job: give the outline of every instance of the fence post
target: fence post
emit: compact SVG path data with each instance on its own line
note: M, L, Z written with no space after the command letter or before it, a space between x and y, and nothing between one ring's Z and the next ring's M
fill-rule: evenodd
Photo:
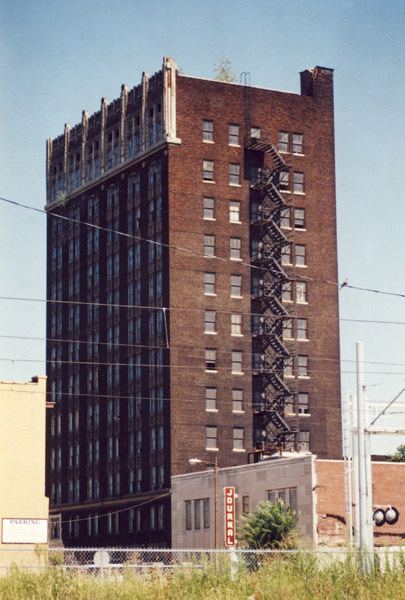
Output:
M238 556L235 546L233 546L229 548L230 556L230 569L231 581L235 581L238 570L239 557Z

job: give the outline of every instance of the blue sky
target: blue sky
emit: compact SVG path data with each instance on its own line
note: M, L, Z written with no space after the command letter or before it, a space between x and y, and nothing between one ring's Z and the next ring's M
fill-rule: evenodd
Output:
M335 68L336 152L339 260L340 280L348 277L350 284L405 293L405 253L403 192L405 185L403 154L405 135L405 113L403 109L405 60L405 1L296 1L255 0L179 1L93 1L3 0L0 6L0 173L0 195L42 208L45 203L45 140L62 132L64 123L78 123L82 110L97 111L101 97L117 98L121 83L138 84L143 70L151 73L160 68L162 56L173 56L184 73L209 78L221 58L230 58L235 72L250 71L253 85L299 92L299 71L317 64ZM0 251L1 295L45 298L45 217L0 203ZM386 364L366 364L368 394L374 401L390 400L405 383L404 325L357 324L341 322L341 354L344 362L355 359L355 340L365 341L365 360ZM340 295L341 317L405 322L405 299L344 289ZM45 305L0 300L1 335L45 336ZM0 338L0 358L44 358L44 343ZM25 379L44 369L41 364L0 361L0 379ZM343 389L355 389L354 362L342 363ZM405 422L405 414L394 418Z

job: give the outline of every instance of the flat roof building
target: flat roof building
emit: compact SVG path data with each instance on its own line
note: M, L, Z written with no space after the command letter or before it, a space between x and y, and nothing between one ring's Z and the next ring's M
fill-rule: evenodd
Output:
M45 564L46 552L40 553L47 549L48 537L48 499L45 495L45 445L46 377L33 377L31 382L0 381L1 412L0 427L0 521L1 527L0 550L0 575L4 575L11 565L34 566Z
M131 89L123 85L120 97L110 103L103 97L100 110L91 116L84 111L81 122L47 144L48 276L47 356L50 397L56 404L48 423L48 488L53 512L62 514L64 543L72 545L170 544L170 477L190 470L189 459L195 457L210 462L215 454L221 467L245 464L250 451L294 447L334 459L341 456L339 349L332 70L320 67L302 72L300 95L180 75L173 60L165 57L161 70L151 77L143 73L141 84Z

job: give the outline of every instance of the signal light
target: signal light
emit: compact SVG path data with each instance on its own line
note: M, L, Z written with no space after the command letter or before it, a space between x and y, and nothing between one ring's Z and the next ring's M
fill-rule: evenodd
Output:
M379 527L385 524L394 525L398 521L400 514L396 507L389 506L386 508L382 508L380 507L375 510L373 514L373 520L375 525Z

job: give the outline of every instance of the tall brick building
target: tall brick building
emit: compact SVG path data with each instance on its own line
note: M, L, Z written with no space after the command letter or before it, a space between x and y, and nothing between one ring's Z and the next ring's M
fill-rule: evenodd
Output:
M48 212L69 218L48 217L48 290L47 349L49 389L56 406L48 423L48 489L53 513L61 514L65 544L168 544L170 539L170 476L190 470L190 457L227 466L245 463L252 449L297 446L310 449L322 457L341 457L338 311L337 277L332 70L319 67L301 73L301 95L179 75L172 59L164 59L162 70L130 90L123 85L120 98L110 102L102 98L101 109L91 116L83 111L82 122L47 144Z

